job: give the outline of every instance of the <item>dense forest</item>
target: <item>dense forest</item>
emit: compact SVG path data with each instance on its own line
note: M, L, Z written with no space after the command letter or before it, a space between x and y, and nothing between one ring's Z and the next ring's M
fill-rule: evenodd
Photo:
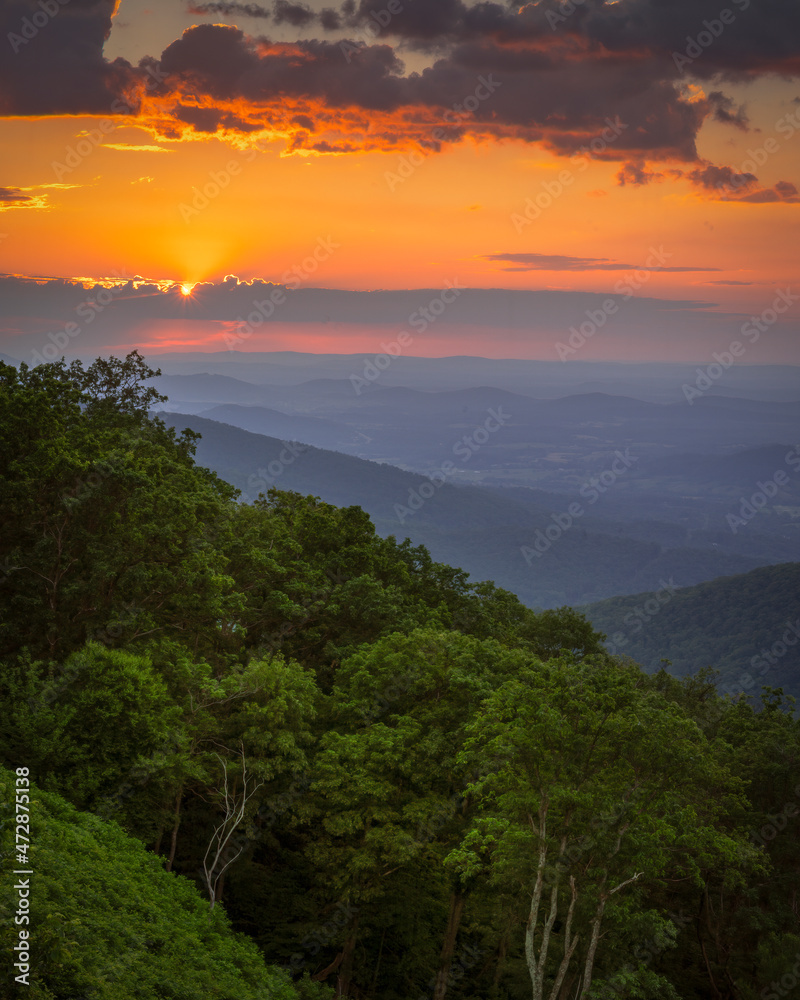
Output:
M677 676L692 674L711 664L719 673L717 688L732 695L757 693L763 684L782 688L787 695L800 698L800 563L793 562L755 569L750 572L677 589L668 585L659 591L616 597L579 608L596 628L607 635L606 647L610 653L627 655L649 670L657 670L665 658L670 659L670 671Z
M275 490L244 504L233 487L194 462L195 434L178 433L149 412L161 397L146 383L155 374L135 351L127 358L0 368L0 688L2 699L2 990L37 1000L231 1000L348 997L354 1000L608 1000L612 998L751 1000L795 996L800 985L800 726L780 688L749 698L718 695L713 670L680 680L610 653L582 614L567 608L535 614L510 593L432 560L424 548L379 536L360 507L336 508L313 497ZM29 969L21 983L11 955L29 939ZM34 872L22 907L18 868Z

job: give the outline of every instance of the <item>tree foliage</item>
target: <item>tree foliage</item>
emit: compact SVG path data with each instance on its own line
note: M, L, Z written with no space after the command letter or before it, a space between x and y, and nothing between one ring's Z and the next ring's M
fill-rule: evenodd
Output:
M0 369L0 687L0 753L8 766L26 765L34 777L37 969L30 995L45 1000L221 997L321 997L331 992L357 1000L663 997L667 1000L752 1000L793 967L800 865L800 726L781 690L765 691L761 705L720 696L708 671L682 681L609 655L587 619L569 607L537 614L502 589L433 560L425 548L378 535L364 511L277 489L245 505L232 487L194 463L195 435L176 433L147 411L159 398L148 382L155 373L136 352L125 358Z

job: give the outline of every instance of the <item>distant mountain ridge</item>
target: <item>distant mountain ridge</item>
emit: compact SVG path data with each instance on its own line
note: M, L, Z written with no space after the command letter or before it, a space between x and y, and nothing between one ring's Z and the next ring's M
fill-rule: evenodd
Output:
M252 500L271 486L317 496L337 506L360 506L370 514L381 536L410 537L414 543L427 545L435 559L464 568L475 580L488 579L514 592L529 606L550 607L589 602L613 595L656 588L664 574L677 574L677 583L687 585L726 574L741 573L763 564L764 559L715 549L707 539L695 547L680 541L682 533L666 544L639 537L626 537L623 524L602 519L602 510L585 503L585 513L544 553L526 558L523 550L534 546L539 533L551 529L565 504L563 498L525 490L524 501L501 490L451 485L447 480L435 485L424 475L334 452L264 436L198 416L162 413L164 420L179 429L189 427L203 435L197 446L197 460L243 491L243 499Z
M681 386L685 381L693 384L697 376L696 365L670 362L571 361L485 358L472 356L426 357L400 355L379 376L380 385L408 386L431 391L442 391L486 385L539 398L550 398L592 392L628 396L655 402L685 402ZM154 368L160 366L165 375L194 372L225 374L256 383L288 386L317 378L348 379L351 374L363 374L364 366L382 352L378 336L373 350L351 355L312 354L297 352L256 352L238 351L165 353L148 357ZM800 366L736 364L719 378L703 399L735 397L762 400L800 400Z
M743 693L757 697L762 685L781 688L800 700L800 562L791 562L755 569L745 574L720 578L685 588L621 596L579 607L597 629L607 636L606 646L612 653L630 656L650 672L659 669L663 658L671 661L670 671L680 676L694 673L706 665L721 669L720 688L734 696Z

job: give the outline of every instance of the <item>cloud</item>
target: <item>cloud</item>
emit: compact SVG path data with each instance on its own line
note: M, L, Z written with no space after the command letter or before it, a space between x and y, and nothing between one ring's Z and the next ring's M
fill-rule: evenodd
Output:
M655 181L661 181L664 177L664 173L647 170L644 160L640 160L635 162L630 161L624 164L616 176L619 185L643 186Z
M273 18L276 24L287 23L295 27L304 27L315 21L317 17L316 13L304 4L287 2L289 0L274 0Z
M688 173L687 177L695 185L707 191L726 192L746 189L757 183L757 177L751 173L742 173L731 167L715 165L707 161L703 161L701 165Z
M725 124L730 124L743 131L749 131L749 120L743 105L736 108L732 99L719 91L714 91L709 93L707 98L709 105L713 110L711 118Z
M134 69L127 61L120 59L109 62L103 57L103 47L110 31L118 0L70 0L69 4L58 7L58 13L40 27L36 27L43 12L39 4L30 0L7 0L0 8L0 32L5 48L0 64L0 116L99 114L109 114L115 101L126 99L129 112L139 106L135 93L141 84Z
M796 186L789 182L782 181L777 183L771 188L763 188L729 200L757 204L781 202L792 204L800 203L800 199Z
M640 269L641 265L620 262L607 258L597 258L562 255L552 255L533 253L507 253L483 255L485 259L510 263L512 266L501 269L508 271L529 271L533 270L550 271L624 271ZM699 271L717 271L721 268L709 267L671 266L661 266L653 270L672 272Z
M223 282L199 282L188 297L181 294L179 283L124 275L102 281L0 275L0 331L5 352L23 361L64 355L90 357L149 344L159 350L197 343L218 352L230 348L230 335L239 333L253 316L254 334L240 345L241 349L276 349L275 344L289 344L293 350L319 351L322 344L332 352L353 349L373 353L404 329L414 330L411 318L440 293L450 275L440 275L438 287L371 291L317 288L305 285L290 291L283 276L276 283L258 279L244 281L231 274ZM423 354L464 354L466 345L477 354L489 343L504 357L555 357L553 346L612 295L626 295L625 304L597 345L600 357L663 357L664 351L692 356L714 350L748 319L749 314L718 311L715 300L650 298L639 292L627 299L626 281L610 275L607 289L598 292L464 288L424 338L414 340ZM769 338L772 349L790 358L800 330L797 308L793 308L775 327ZM280 305L269 315L259 303L267 302L278 289L284 294Z
M20 188L1 187L0 190L0 210L9 208L30 207L34 200L32 196L26 193Z
M255 18L267 19L271 18L271 11L260 5L255 4L232 2L211 2L209 3L188 3L188 11L193 14L231 17L240 16Z
M409 3L383 27L383 37L395 37L421 48L474 41L489 36L503 43L522 42L540 45L563 38L579 39L586 48L601 49L614 56L635 54L640 58L667 59L678 73L673 54L685 55L685 74L710 79L721 74L741 78L773 72L793 75L798 72L798 35L795 0L761 0L757 6L749 0L732 0L733 21L726 24L719 20L720 8L719 0L697 0L668 3L658 0L618 0L614 2L576 2L568 7L559 0L535 0L520 7L486 1L470 6L460 0L428 0L424 3ZM375 0L359 0L348 23L368 25ZM705 22L711 22L716 30L709 45L698 44L698 36L708 32Z
M705 162L702 166L694 169L686 174L690 181L702 190L712 196L712 200L752 204L779 203L794 204L800 202L800 196L797 188L793 183L781 180L770 188L758 187L758 179L753 173L743 173L727 166L718 166Z
M56 183L26 187L0 187L0 211L6 211L14 209L45 209L49 207L48 196L39 192L49 189L69 189L79 186L70 184L57 184Z
M156 145L139 145L124 143L104 143L102 148L130 152L154 152L158 153L162 152L167 153L174 152L174 150Z
M461 0L414 0L393 15L370 0L352 0L317 11L305 3L277 0L269 4L192 3L188 9L197 14L248 18L300 30L314 26L346 37L277 42L222 23L192 25L160 55L145 57L136 68L124 60L106 61L102 51L118 4L113 0L71 0L30 39L22 39L21 25L41 8L34 0L8 0L0 11L0 35L21 37L14 53L0 62L0 116L92 114L128 116L158 139L202 138L212 134L241 143L261 135L284 136L288 153L437 148L466 139L539 143L560 156L576 155L617 119L625 126L598 158L621 162L620 183L640 185L663 177L652 163L681 162L697 166L690 182L709 190L702 176L713 166L698 158L696 139L703 122L711 118L741 130L748 128L747 113L719 88L721 80L800 74L800 45L794 0L761 0L758 13L742 0L733 0L735 19L681 71L673 59L719 15L718 0L666 4L661 0L587 0L566 17L560 0L539 0L519 8L489 0L469 5ZM431 55L423 69L408 73L400 55L417 49ZM715 81L707 97L686 86L687 76Z

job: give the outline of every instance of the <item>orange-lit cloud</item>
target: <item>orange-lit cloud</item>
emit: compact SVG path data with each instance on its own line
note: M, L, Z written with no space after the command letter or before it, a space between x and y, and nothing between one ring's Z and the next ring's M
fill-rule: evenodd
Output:
M181 140L219 136L237 144L282 136L288 152L321 154L420 148L436 150L469 137L494 142L512 139L539 143L560 155L573 155L607 129L609 120L622 122L622 129L598 156L627 162L620 181L636 185L663 175L647 168L647 162L698 162L696 139L703 122L711 120L747 131L748 113L720 88L703 95L690 79L754 78L765 72L800 73L800 56L786 40L796 13L790 0L769 0L770 18L759 15L760 33L753 33L750 0L735 0L736 13L708 45L702 42L703 21L719 13L711 0L702 0L691 8L645 0L575 6L568 18L554 0L523 6L517 12L492 1L470 6L458 0L438 0L408 5L380 26L366 0L321 12L284 0L267 5L228 3L194 4L194 13L236 15L342 35L339 39L286 42L251 36L232 24L191 25L156 58L148 55L135 67L123 59L104 60L102 50L117 5L111 0L74 0L31 38L15 45L14 57L0 74L0 115L101 114L133 118L159 139ZM12 0L2 13L2 33L18 36L14 31L37 7L29 0ZM438 57L419 72L407 73L397 45L424 52L435 50ZM684 47L698 54L678 59ZM109 148L131 150L133 146L114 143Z

